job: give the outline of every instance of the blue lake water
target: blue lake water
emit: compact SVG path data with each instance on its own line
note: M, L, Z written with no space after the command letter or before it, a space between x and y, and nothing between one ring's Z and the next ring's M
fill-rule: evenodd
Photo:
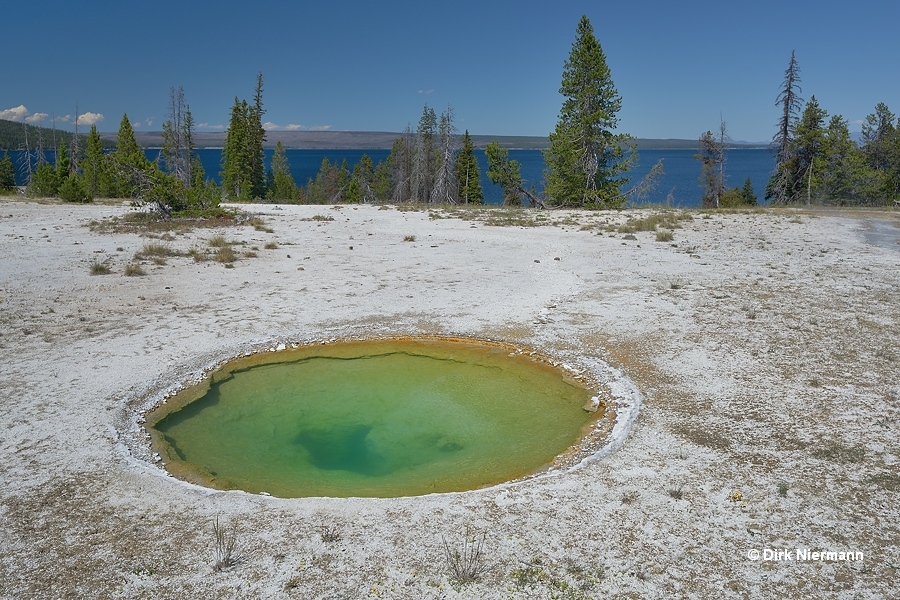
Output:
M631 183L622 189L627 189L646 175L658 160L662 160L665 172L657 181L656 188L643 199L643 203L670 204L675 207L695 207L700 205L701 191L699 185L700 163L694 157L695 149L646 149L640 151L637 165L630 173ZM315 178L324 158L339 165L346 160L350 170L367 153L374 163L385 160L390 150L382 149L355 150L287 149L286 153L293 177L298 184L305 186L308 180ZM774 155L766 149L732 149L726 153L726 185L730 188L742 186L748 176L761 204L764 190L774 166ZM537 190L541 191L545 164L540 150L509 150L510 158L519 162L528 189L533 183ZM482 173L482 184L487 204L500 204L502 200L501 189L489 181L485 175L487 163L483 150L475 150ZM221 149L202 149L197 152L207 174L218 182L221 165ZM146 150L149 159L156 160L159 156L159 149ZM18 166L21 152L11 151L12 158ZM20 165L18 183L24 185L24 173ZM47 160L54 161L53 151L46 153ZM266 153L267 165L273 152L270 148Z

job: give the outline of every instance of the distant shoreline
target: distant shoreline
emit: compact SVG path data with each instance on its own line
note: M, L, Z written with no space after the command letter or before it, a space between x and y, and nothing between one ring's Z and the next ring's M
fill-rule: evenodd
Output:
M331 131L269 131L264 146L272 149L280 141L285 148L294 149L391 149L394 140L402 136L403 132ZM543 150L549 146L548 138L540 136L471 135L475 147L482 148L493 141L508 149L529 150ZM636 139L637 149L697 149L698 140L678 139ZM226 132L196 132L193 137L197 148L222 148L225 144ZM162 132L136 132L135 139L143 148L153 148L162 147ZM735 149L754 148L766 148L769 144L736 142L731 147ZM116 133L100 133L102 139L116 140Z

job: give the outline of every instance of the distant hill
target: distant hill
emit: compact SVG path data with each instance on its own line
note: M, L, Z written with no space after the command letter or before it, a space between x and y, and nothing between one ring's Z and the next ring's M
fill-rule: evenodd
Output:
M70 132L0 119L0 150L24 150L26 146L25 140L27 131L28 146L33 150L41 146L46 150L55 150L61 142L69 145L74 134ZM113 134L112 141L104 140L104 148L115 148L115 134ZM87 137L87 132L79 132L82 148Z
M269 131L264 146L272 149L279 140L285 148L319 149L390 149L395 139L403 135L397 132L333 131ZM538 136L516 136L471 135L475 147L482 148L494 140L505 148L523 149L546 149L549 145L548 137ZM698 140L670 139L636 139L638 149L697 149ZM225 132L196 132L194 136L197 147L204 148L224 147L226 136ZM138 143L144 147L162 147L162 132L134 132ZM753 144L734 142L733 147L765 147L765 144ZM101 133L102 138L115 141L115 133Z
M320 149L390 149L395 139L403 134L395 132L344 131L269 131L264 146L272 149L279 140L287 148ZM25 133L27 129L30 148L36 148L39 140L48 151L62 142L69 143L73 134L67 131L57 130L10 121L0 120L0 149L25 149ZM481 148L494 141L506 148L543 150L549 146L548 138L541 136L519 136L471 135L475 146ZM674 139L636 139L638 149L697 149L698 140ZM194 138L197 148L220 148L225 145L226 132L195 132ZM143 148L157 148L162 146L162 131L146 132L135 131L136 140ZM116 144L116 132L100 132L105 148L114 148ZM766 147L766 144L755 144L735 142L732 147ZM79 135L84 140L86 133Z

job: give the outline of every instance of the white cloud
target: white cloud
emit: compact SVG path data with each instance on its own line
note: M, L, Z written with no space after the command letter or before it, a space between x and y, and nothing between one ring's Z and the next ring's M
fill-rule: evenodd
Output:
M289 124L284 127L288 131L296 131L305 129L304 125L298 124Z
M327 131L331 129L333 127L330 125L317 125L319 126L314 126L309 128L310 131Z
M208 123L201 123L197 125L198 130L199 129L212 129L217 130L215 129L221 130L225 129L224 125L220 124L213 125Z
M0 110L0 119L21 122L27 118L30 113L24 105L19 105L19 106L3 110Z
M146 119L145 123L148 128L151 127L152 127L154 121L152 117Z
M103 115L99 113L86 112L78 115L78 121L79 125L91 126L103 121L104 117Z
M423 89L418 90L418 93L424 95L428 95L432 94L435 90L433 88L425 90Z
M63 123L67 123L72 121L72 119L71 115L65 115L63 116L56 119L56 120L61 122Z
M40 123L49 116L48 113L33 113L26 117L25 121L29 123Z
M279 130L281 127L274 123L270 122L266 122L262 124L263 129L267 131Z

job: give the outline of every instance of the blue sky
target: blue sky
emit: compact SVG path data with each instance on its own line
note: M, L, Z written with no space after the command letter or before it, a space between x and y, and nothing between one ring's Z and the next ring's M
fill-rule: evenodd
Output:
M493 0L443 2L378 0L341 2L197 0L90 0L82 1L11 2L2 9L4 40L0 117L68 128L77 107L83 126L95 121L101 131L115 131L125 112L139 130L160 130L171 87L183 86L198 129L216 131L225 127L234 97L252 99L257 72L264 72L266 120L270 128L395 131L416 123L426 102L438 112L452 105L459 130L498 135L547 135L555 125L562 99L557 90L581 14L589 16L623 101L619 130L641 138L697 138L704 130L717 128L721 114L734 140L763 141L771 139L779 115L775 100L793 49L801 70L803 99L814 95L828 113L844 115L854 131L880 101L900 115L900 79L898 75L900 3L892 1L750 0L515 1Z

